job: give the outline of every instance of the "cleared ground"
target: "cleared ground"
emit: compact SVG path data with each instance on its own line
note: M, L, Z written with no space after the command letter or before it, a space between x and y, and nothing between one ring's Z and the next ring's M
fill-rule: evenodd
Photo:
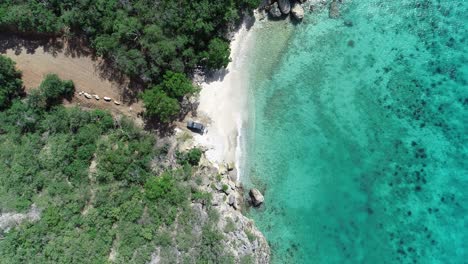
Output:
M111 70L105 67L105 64L98 58L93 58L90 52L83 48L77 48L77 44L72 45L62 40L31 40L10 36L0 35L0 52L15 61L18 69L22 71L24 84L27 92L32 89L38 87L46 74L50 73L54 73L64 80L72 80L76 88L76 92L71 104L91 108L106 109L115 114L124 114L129 116L136 117L138 113L142 111L142 105L131 92L128 86L128 80L119 76L115 76ZM77 95L81 91L99 95L100 100L90 99ZM112 102L105 102L102 98L105 96L121 103L121 105L117 105Z

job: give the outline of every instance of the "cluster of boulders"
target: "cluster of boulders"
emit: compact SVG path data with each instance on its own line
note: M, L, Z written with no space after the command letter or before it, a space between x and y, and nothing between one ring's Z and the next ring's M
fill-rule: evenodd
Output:
M91 99L93 98L98 101L100 100L100 96L96 94L93 94L93 95L83 91L81 91L77 94L80 96L84 96L87 99ZM103 99L106 102L111 102L112 100L112 98L104 96ZM122 104L118 101L115 100L113 101L115 105L119 105Z
M283 15L287 15L291 14L295 19L302 20L304 16L304 9L302 5L307 0L269 0L268 4L265 8L268 12L271 17L274 18L279 18L283 16Z
M340 17L340 4L342 4L344 0L266 0L265 4L260 8L267 12L270 18L275 19L281 18L286 16L290 14L295 19L300 21L304 18L304 13L306 9L312 12L319 10L325 7L328 7L329 13L329 17L335 19Z
M212 193L211 208L217 211L221 217L217 223L218 229L224 231L224 238L222 242L224 248L233 255L235 259L235 263L240 263L241 259L247 256L251 256L253 263L270 263L270 252L268 244L264 236L256 227L254 222L246 217L242 213L243 207L246 203L243 196L243 188L241 183L237 179L237 174L234 163L220 164L216 170L207 159L202 158L200 169L196 172L195 178L201 178L200 186L201 190ZM207 217L207 206L195 200L192 204L193 209L200 215L202 219ZM258 200L252 201L250 201L255 207L259 205ZM226 228L230 225L232 230L226 232ZM264 198L255 197L259 200Z

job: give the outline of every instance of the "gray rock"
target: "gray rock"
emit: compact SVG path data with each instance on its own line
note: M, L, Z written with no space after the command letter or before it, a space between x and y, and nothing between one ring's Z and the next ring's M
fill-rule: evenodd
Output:
M223 184L220 182L216 182L214 185L215 189L218 191L222 191L223 189Z
M280 11L284 14L289 14L291 9L291 5L290 0L278 0L278 4Z
M301 4L300 4L296 2L291 9L291 13L295 19L302 20L304 16L304 10Z
M212 203L213 206L219 206L223 201L223 195L221 194L222 195L218 194L214 194L213 196Z
M193 211L195 215L199 220L202 224L206 222L208 218L208 215L204 209L203 211L203 207L202 205L198 203L193 203L195 204L192 204Z
M236 181L237 179L237 169L233 169L235 170L229 171L228 175L230 180L232 181Z
M233 171L235 168L235 163L234 162L230 162L226 164L226 165L228 171Z
M333 0L330 5L329 10L329 17L335 19L340 17L340 15L339 4L337 0Z
M282 15L277 2L274 2L270 7L269 14L274 18L278 18L282 16L280 15Z
M232 206L235 204L236 200L234 195L230 195L228 198L228 204Z
M250 190L249 194L253 205L256 207L260 206L264 201L264 197L263 196L258 189L253 188L253 189Z

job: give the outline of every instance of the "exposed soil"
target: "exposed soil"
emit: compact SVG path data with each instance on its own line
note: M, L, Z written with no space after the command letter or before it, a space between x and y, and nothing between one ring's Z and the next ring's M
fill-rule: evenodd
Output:
M81 42L74 40L73 42L60 39L49 39L43 40L31 39L27 39L15 36L0 34L0 52L15 61L18 69L22 71L23 76L22 78L27 92L34 88L38 87L46 74L54 73L64 80L71 80L75 83L76 92L71 102L66 102L65 105L76 105L88 108L106 109L110 111L114 114L122 114L136 118L143 109L141 104L131 91L135 89L129 89L129 82L127 78L114 74L111 69L107 68L102 59L93 57L92 52L85 48ZM92 99L88 99L83 96L78 94L81 90L92 95L97 94L101 100ZM112 98L112 102L105 102L102 98L106 96ZM113 101L119 101L122 104L116 105Z

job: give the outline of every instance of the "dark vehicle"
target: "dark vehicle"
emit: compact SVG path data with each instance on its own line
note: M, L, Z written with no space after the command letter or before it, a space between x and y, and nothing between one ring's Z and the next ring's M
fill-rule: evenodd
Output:
M196 122L192 121L188 121L187 124L187 128L195 132L202 134L205 132L205 126L203 124Z

